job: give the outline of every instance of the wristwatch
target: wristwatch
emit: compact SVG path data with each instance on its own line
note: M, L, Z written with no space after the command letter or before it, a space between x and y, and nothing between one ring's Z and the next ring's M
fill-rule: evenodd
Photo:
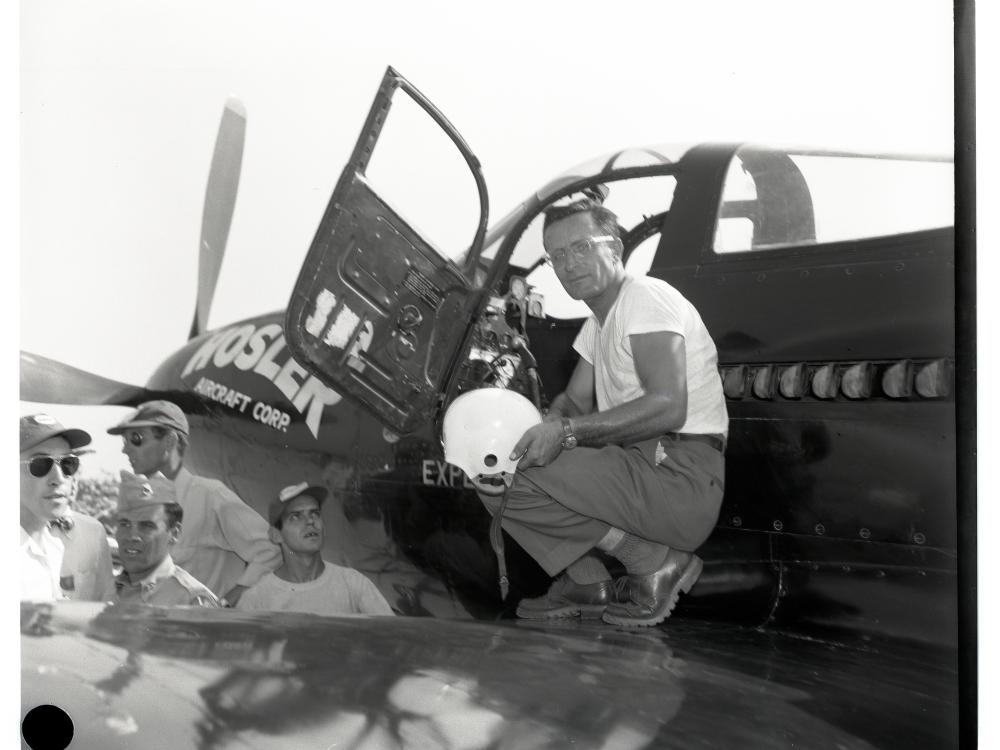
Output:
M570 418L564 416L562 419L563 436L561 445L564 450L569 450L574 448L578 445L578 440L574 433Z

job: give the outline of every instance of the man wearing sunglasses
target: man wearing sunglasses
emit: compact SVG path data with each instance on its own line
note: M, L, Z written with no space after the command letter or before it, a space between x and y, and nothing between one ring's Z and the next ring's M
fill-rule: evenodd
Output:
M175 483L178 504L183 508L184 522L171 554L175 562L208 587L228 606L235 606L244 591L281 563L281 550L268 539L268 526L262 517L220 481L196 476L183 467L184 455L188 445L189 425L184 412L174 403L163 399L140 404L137 410L120 423L108 429L108 433L123 436L123 449L135 473L150 476L158 471Z
M76 496L81 449L90 444L91 436L83 430L65 428L48 414L35 414L20 418L22 599L47 600L61 598L95 601L110 601L114 594L111 557L105 529L97 519L71 509L70 505Z
M545 596L520 601L516 614L533 619L574 616L600 617L612 625L651 626L668 617L680 593L689 591L701 573L702 562L693 552L705 541L717 521L723 493L724 452L728 421L715 347L696 309L673 286L654 278L628 276L624 268L619 224L614 214L589 197L547 210L542 239L556 276L572 298L584 300L592 312L573 344L580 358L564 391L554 398L544 420L528 429L514 447L510 459L521 458L504 507L500 498L481 497L493 515L500 513L504 528L556 579ZM621 586L614 585L598 551L620 560L628 574Z

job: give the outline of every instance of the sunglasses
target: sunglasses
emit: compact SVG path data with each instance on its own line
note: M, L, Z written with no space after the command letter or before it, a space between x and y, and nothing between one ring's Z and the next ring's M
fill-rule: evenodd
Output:
M149 439L155 439L156 435L149 437L145 436L139 432L132 432L122 436L126 440L134 447L140 447Z
M63 475L67 477L73 476L79 468L80 464L80 456L71 454L59 457L47 456L37 456L27 460L23 460L19 463L27 464L31 475L38 478L46 477L50 472L54 464L58 464Z

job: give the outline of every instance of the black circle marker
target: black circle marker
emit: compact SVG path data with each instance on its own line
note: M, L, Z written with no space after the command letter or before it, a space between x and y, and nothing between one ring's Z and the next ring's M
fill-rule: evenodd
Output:
M28 711L21 724L22 737L32 750L65 750L72 740L74 733L74 726L71 718L64 710L54 705L44 704L35 707Z

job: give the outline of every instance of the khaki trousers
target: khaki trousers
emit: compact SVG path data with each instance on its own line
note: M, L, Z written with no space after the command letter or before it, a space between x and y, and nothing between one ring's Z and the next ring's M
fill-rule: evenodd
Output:
M508 499L501 526L553 577L593 548L613 526L643 538L685 551L693 551L707 539L718 518L724 487L724 455L716 449L696 441L664 441L667 456L657 465L655 459L656 438L628 446L582 447L562 452L550 465L519 470L508 492ZM491 514L497 513L501 499L479 495Z

